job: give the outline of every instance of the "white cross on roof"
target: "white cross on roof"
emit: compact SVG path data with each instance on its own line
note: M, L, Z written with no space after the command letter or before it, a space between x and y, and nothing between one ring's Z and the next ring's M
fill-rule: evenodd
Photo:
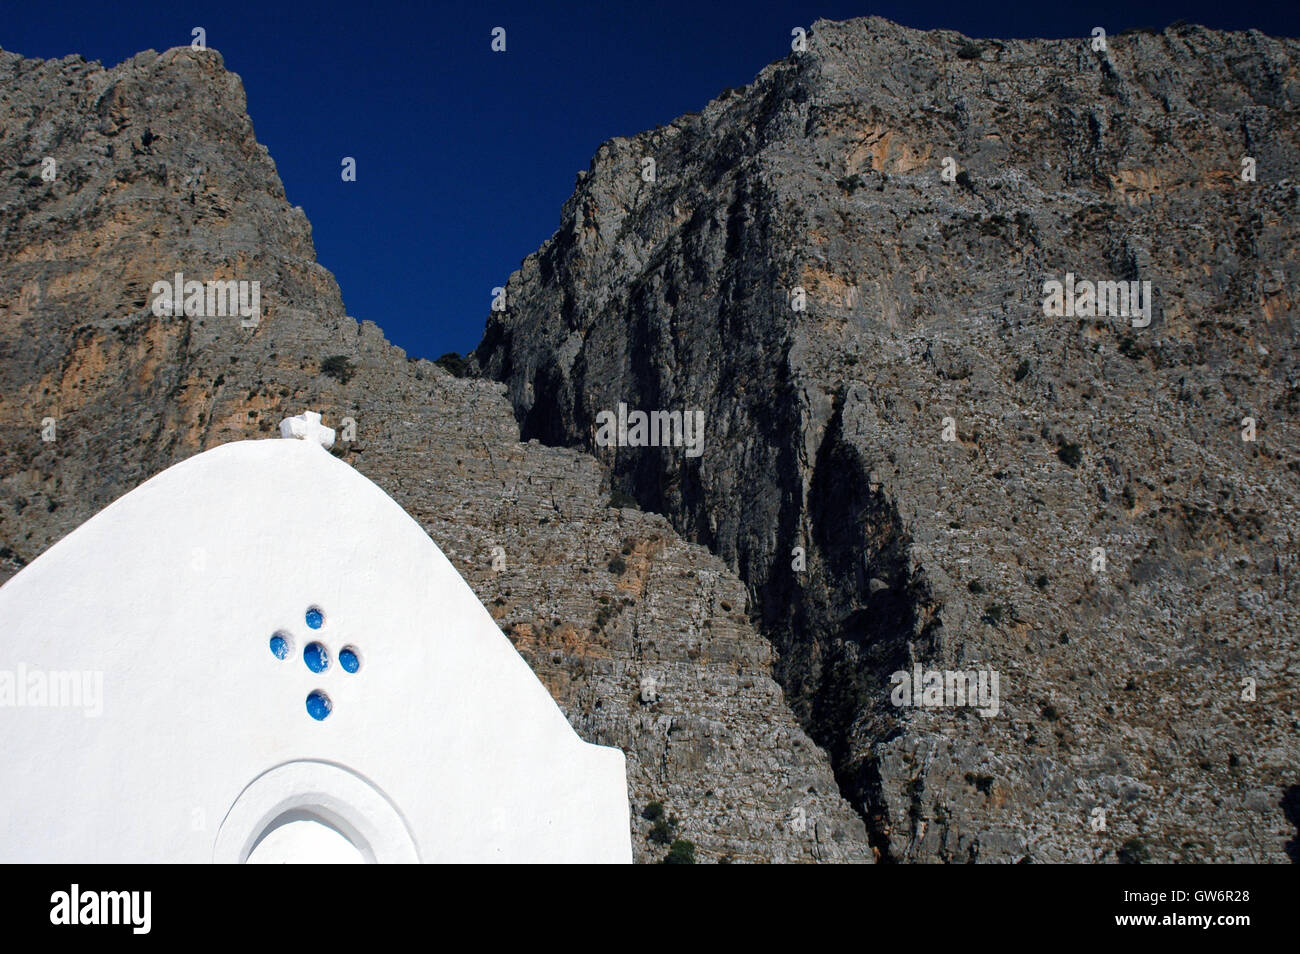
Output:
M280 437L288 439L299 439L318 443L327 450L333 446L335 439L335 430L321 425L321 416L318 412L307 411L300 415L284 419L280 423Z

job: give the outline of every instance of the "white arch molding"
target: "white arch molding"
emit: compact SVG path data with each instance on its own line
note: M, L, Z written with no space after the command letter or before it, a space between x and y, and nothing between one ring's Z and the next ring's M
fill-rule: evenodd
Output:
M419 863L420 859L415 840L400 813L377 787L351 770L325 761L296 761L277 766L258 777L240 793L223 820L214 842L213 863L244 864L263 839L288 826L314 822L331 828L348 841L365 862L390 864Z

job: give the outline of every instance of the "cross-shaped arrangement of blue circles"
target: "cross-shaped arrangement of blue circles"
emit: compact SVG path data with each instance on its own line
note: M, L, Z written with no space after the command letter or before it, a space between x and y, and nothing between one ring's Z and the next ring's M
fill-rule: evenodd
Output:
M324 674L331 666L330 650L322 640L312 640L305 645L303 651L303 662L313 674ZM323 689L315 689L306 697L306 708L309 715L317 721L324 721L333 711L333 703ZM272 635L268 646L276 659L284 661L291 655L293 648L293 639L290 633L280 630ZM361 664L360 654L356 647L349 644L340 649L337 656L339 665L346 673L357 674ZM309 630L322 630L325 625L325 615L319 607L311 606L305 611L304 620Z

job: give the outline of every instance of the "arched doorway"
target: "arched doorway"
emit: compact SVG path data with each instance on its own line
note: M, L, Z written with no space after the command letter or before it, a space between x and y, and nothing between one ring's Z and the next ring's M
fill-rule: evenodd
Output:
M331 763L303 761L281 765L256 778L235 800L218 831L213 852L213 863L419 863L419 858L414 839L397 809L377 787L352 771Z
M285 814L271 824L257 840L246 860L246 864L364 864L367 860L361 849L343 832L328 822L309 812L296 810Z

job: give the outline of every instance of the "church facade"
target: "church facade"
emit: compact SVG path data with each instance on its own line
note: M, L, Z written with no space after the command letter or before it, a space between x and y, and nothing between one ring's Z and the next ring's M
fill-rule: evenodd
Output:
M9 699L0 698L0 750L6 752L0 798L0 862L631 862L629 812L623 752L583 742L467 584L420 526L378 487L326 451L334 434L310 413L283 423L283 439L224 444L170 468L104 509L0 588L0 669L9 674Z

